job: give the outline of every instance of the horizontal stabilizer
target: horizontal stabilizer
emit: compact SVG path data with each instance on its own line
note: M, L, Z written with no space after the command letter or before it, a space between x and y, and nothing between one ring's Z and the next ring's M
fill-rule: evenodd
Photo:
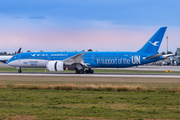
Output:
M171 56L175 56L175 54L165 54L167 55L162 55L163 57L163 59L165 59Z
M162 57L164 59L165 59L171 56L174 56L174 54L169 54L163 55L159 54L155 54L155 55L150 56L144 59L154 59Z
M157 54L150 56L145 59L153 59L158 58L162 55L160 54Z

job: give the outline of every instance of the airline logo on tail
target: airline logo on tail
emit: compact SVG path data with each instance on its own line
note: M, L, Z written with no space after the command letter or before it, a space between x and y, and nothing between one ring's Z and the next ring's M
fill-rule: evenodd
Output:
M160 46L158 45L156 44L160 42L159 41L155 41L153 44L150 40L149 42L153 45L156 46Z

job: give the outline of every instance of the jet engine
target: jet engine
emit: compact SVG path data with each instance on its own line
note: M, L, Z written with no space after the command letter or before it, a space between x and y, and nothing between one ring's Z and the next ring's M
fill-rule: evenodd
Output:
M46 66L47 70L50 71L64 71L65 70L64 63L63 61L49 61Z

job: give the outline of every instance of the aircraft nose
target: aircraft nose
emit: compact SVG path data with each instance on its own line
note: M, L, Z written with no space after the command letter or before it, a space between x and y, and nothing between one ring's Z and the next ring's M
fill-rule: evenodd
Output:
M14 61L11 61L7 63L9 66L15 66L16 65Z

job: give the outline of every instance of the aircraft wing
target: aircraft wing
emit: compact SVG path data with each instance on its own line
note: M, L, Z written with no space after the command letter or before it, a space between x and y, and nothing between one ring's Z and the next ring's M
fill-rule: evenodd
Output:
M80 53L73 56L67 59L63 60L63 61L65 64L66 65L78 64L85 65L85 64L82 58L82 55L86 54L87 52L83 53Z

